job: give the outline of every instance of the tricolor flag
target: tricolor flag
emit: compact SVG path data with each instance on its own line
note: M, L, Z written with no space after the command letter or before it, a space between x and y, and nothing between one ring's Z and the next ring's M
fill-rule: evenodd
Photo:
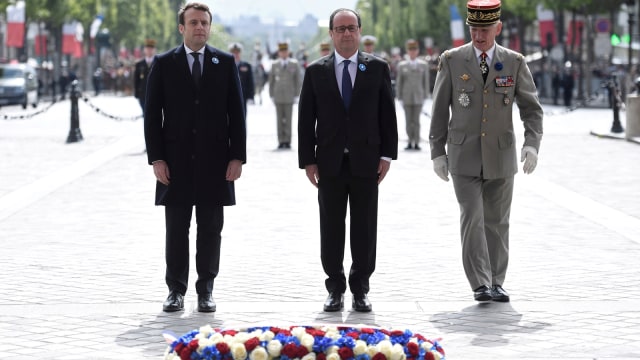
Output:
M553 46L557 43L557 34L555 30L554 18L554 14L552 10L546 9L540 4L536 7L537 13L537 17L539 25L540 37L540 44L542 48L545 48Z
M90 27L90 38L93 39L95 38L103 21L103 15L96 15Z
M462 45L465 43L464 28L462 20L457 9L456 5L450 5L451 19L450 28L452 37L453 47L457 47Z
M19 1L14 5L7 6L7 31L6 46L20 48L24 46L25 24L25 1Z
M80 58L83 54L82 49L82 41L84 33L84 29L81 23L77 21L71 21L73 22L63 24L63 30L62 53L65 54L69 54L76 58Z

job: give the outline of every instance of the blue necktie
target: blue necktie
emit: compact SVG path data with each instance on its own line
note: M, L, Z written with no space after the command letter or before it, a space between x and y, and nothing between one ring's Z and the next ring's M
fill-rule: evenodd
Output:
M346 109L348 109L350 103L352 92L352 84L350 75L348 69L348 67L351 61L349 60L344 60L343 63L342 86L342 95L344 104Z

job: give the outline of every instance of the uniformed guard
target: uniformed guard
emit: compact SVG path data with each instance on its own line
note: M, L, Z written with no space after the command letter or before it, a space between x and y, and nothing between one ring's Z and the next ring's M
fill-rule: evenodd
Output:
M238 69L240 79L244 101L245 121L246 121L247 107L247 103L250 99L253 103L254 99L255 88L254 81L253 72L251 64L241 59L241 55L243 48L242 44L235 42L229 45L229 50L233 55L235 59L236 65Z
M377 38L372 35L363 35L361 39L362 45L363 43L363 51L374 55L379 56L380 55L375 52L376 42L377 44Z
M542 135L543 113L531 73L522 55L496 44L495 39L502 29L500 18L501 4L499 0L472 0L467 3L467 24L470 28L471 42L443 53L440 57L433 93L432 119L429 137L434 170L438 176L447 181L450 172L460 211L460 223L463 267L476 301L488 301L509 302L509 294L503 289L509 257L509 220L515 174L518 172L516 142L513 123L513 104L517 101L524 131L520 160L525 174L533 172L537 164L537 156Z
M143 51L144 53L144 58L137 62L136 61L134 72L134 97L138 100L144 114L146 91L147 77L154 57L156 53L156 41L152 39L145 39Z
M326 42L322 42L319 47L320 49L320 56L323 57L329 55L331 52L331 48L330 44Z
M279 144L277 149L291 149L292 115L293 104L299 95L302 81L301 76L301 71L299 63L295 58L290 57L289 45L285 42L278 43L278 58L273 61L271 69L269 73L269 94L276 107L277 133Z
M413 39L408 39L405 44L408 59L402 61L397 65L396 82L396 94L404 109L406 122L406 130L408 138L408 144L405 150L421 150L420 144L420 117L423 105L429 93L429 73L428 64L422 59L418 58L419 52L419 42Z

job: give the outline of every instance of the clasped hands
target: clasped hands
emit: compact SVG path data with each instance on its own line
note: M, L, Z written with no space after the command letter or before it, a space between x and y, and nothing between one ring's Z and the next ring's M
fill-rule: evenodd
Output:
M534 147L530 146L523 146L521 153L521 162L524 162L523 166L523 170L525 174L531 174L535 169L537 165L538 156L537 155L537 151ZM448 174L448 162L447 155L442 155L433 159L433 165L434 171L441 179L445 181L449 181Z

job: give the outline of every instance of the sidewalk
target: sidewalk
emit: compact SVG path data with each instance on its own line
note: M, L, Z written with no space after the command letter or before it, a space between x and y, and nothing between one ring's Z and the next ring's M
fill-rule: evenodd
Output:
M195 269L193 265L185 312L163 313L162 302L168 293L164 280L164 233L163 208L153 206L154 178L143 151L142 121L116 121L98 114L83 103L79 104L83 142L64 144L69 130L69 101L55 104L49 111L27 120L0 121L0 244L2 248L0 280L6 287L0 302L0 359L161 359L166 345L160 333L167 329L179 334L209 323L216 328L246 325L345 323L407 328L431 338L440 338L448 359L640 359L640 249L640 148L637 144L590 136L592 129L611 125L611 109L580 109L570 112L545 104L547 114L538 167L532 175L517 174L511 221L511 260L505 288L511 293L512 303L475 303L461 265L458 224L459 214L451 182L442 182L433 172L426 142L421 152L401 151L380 189L378 260L369 295L375 311L367 314L353 312L348 304L344 312L323 313L324 277L319 259L319 236L316 192L297 165L296 137L291 151L276 151L274 109L265 96L264 104L248 106L248 161L236 186L238 206L226 208L221 268L213 293L219 308L213 315L195 312ZM140 112L135 99L101 96L90 100L113 115L134 116ZM406 145L403 111L398 107L400 150ZM427 139L429 119L423 116L423 138ZM518 147L522 144L522 128L518 124Z

